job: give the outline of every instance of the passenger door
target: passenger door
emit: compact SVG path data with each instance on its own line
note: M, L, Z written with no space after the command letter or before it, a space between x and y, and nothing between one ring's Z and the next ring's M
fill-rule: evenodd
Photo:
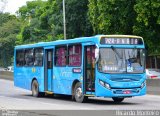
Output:
M44 78L45 84L44 82L45 87L45 91L52 91L53 85L52 80L53 82L52 76L53 78L53 53L54 49L52 48L48 49L45 49L45 68L44 66L45 70L44 68L45 74L45 80Z
M84 57L85 55L84 62L84 87L85 93L86 95L88 91L89 94L95 94L92 92L95 92L95 45L88 45L90 46L85 46L84 49L84 54L85 52Z

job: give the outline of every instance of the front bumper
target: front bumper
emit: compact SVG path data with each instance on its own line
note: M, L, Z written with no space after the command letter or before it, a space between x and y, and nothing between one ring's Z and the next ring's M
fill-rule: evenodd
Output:
M141 96L146 94L146 85L142 87L144 88L136 87L138 88L114 88L108 89L104 87L99 84L98 83L98 88L97 86L98 90L96 92L96 96L99 97L130 97L137 96Z

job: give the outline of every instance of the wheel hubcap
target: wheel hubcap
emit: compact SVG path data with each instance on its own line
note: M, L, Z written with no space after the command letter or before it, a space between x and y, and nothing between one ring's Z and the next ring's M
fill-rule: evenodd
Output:
M37 92L37 86L38 85L34 84L33 89L33 94L35 95Z
M78 87L76 91L76 95L78 98L82 97L82 88L80 87L79 88Z

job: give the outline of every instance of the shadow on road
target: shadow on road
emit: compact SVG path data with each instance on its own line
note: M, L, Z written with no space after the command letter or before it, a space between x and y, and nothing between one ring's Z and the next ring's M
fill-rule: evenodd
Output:
M102 105L137 105L142 103L139 103L127 102L127 98L122 102L120 103L116 103L112 101L114 100L110 99L106 98L107 99L102 98L104 99L96 98L90 97L92 98L88 98L88 100L84 103L82 104L87 104ZM74 101L70 98L72 97L68 95L46 95L48 96L39 97L35 99L39 99L48 100L46 101L51 100L55 100L61 103L64 102L69 102L76 103L76 104L78 103ZM31 98L34 98L31 94L27 94L29 95L24 95L22 96L26 96ZM132 99L133 98L128 98L128 99ZM79 102L78 104L80 104Z
M88 99L87 103L101 105L136 105L140 103L136 103L126 102L124 99L124 101L120 103L116 103L111 99L105 99L107 100L101 99L95 99L89 98L91 99Z

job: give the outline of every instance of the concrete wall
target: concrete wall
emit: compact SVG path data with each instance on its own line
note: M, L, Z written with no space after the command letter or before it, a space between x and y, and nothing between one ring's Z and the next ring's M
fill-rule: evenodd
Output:
M13 80L13 72L5 71L0 71L0 78L9 80Z
M160 95L160 79L147 79L146 83L147 81L147 93L150 94L156 95Z

